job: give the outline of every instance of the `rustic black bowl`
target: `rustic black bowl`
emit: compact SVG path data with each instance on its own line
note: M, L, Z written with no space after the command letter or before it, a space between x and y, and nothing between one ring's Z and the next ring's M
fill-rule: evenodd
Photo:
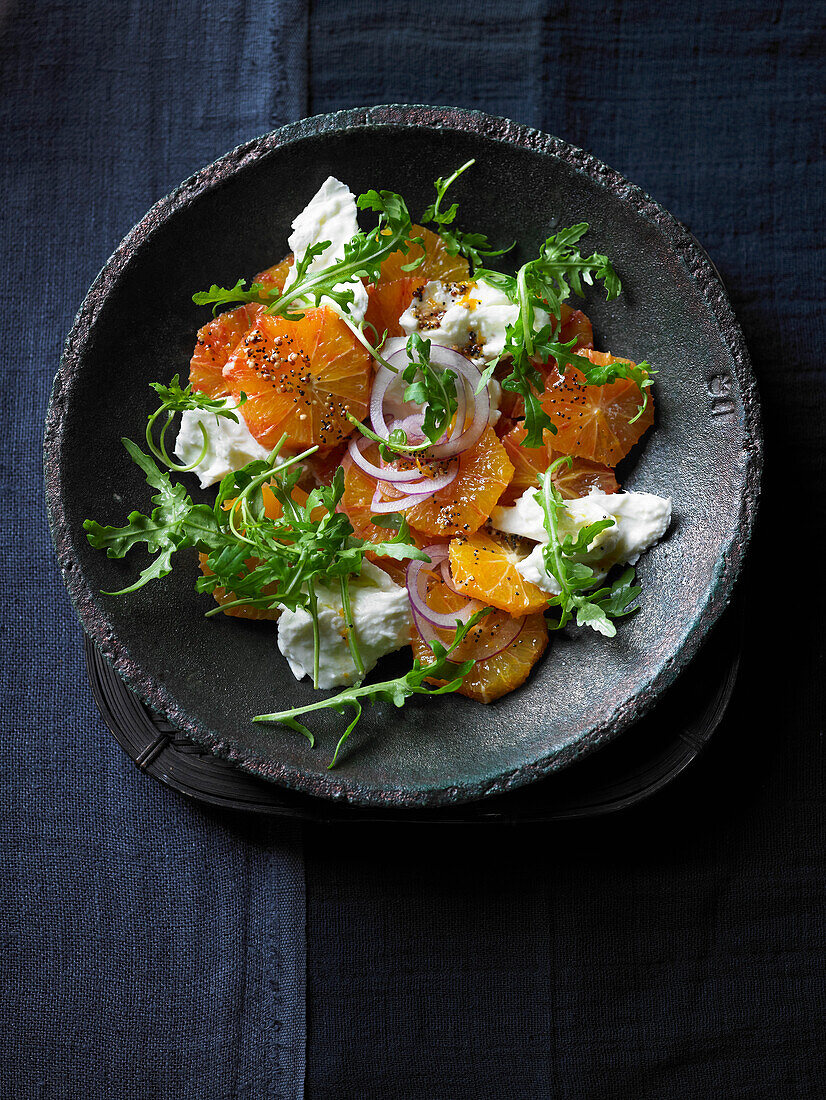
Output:
M108 261L80 310L56 377L45 434L48 509L61 568L84 628L131 687L191 737L258 776L314 794L364 805L441 805L485 796L533 781L617 735L644 712L691 659L730 598L754 521L759 487L761 443L757 394L744 343L719 277L690 234L648 196L581 149L505 120L453 108L394 106L348 111L301 121L240 147L194 176L150 211ZM521 243L511 262L521 262L555 226L590 222L589 245L613 257L625 292L610 304L597 291L586 300L600 346L656 366L657 424L625 472L625 486L673 496L675 519L670 536L641 562L642 609L609 641L581 629L553 639L552 650L523 688L487 707L459 697L412 701L402 710L383 705L367 712L336 770L326 769L342 720L333 713L316 716L317 748L287 729L251 723L251 715L309 702L313 688L295 682L275 646L272 625L203 617L210 598L193 596L194 559L183 555L172 575L126 598L100 594L127 584L142 564L138 554L122 563L89 548L82 526L85 517L120 524L129 510L148 508L150 492L119 442L122 435L140 441L153 398L147 383L186 371L195 330L206 318L190 295L213 282L227 285L283 256L290 220L330 173L360 192L374 186L403 192L415 216L430 201L432 181L473 156L478 163L456 188L463 225L486 231L493 241ZM385 660L381 674L395 674L409 657Z

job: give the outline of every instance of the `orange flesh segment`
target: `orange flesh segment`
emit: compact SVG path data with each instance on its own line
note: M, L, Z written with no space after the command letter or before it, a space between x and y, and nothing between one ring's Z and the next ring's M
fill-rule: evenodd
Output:
M515 617L546 610L549 599L537 586L523 579L517 570L516 563L519 559L502 543L495 541L486 531L478 531L465 538L456 538L450 541L449 552L451 574L455 587L469 597L478 599Z
M268 290L275 289L283 291L290 269L293 265L294 257L290 254L276 264L257 274L253 280L254 283L260 283Z
M615 467L653 423L653 399L650 395L646 410L634 423L630 423L642 402L640 390L633 381L624 378L603 386L585 386L582 372L570 366L562 377L556 369L548 377L541 405L557 429L553 445L559 452L581 457L606 466ZM588 350L580 353L594 364L604 365L620 361L631 362L609 354Z
M190 381L194 389L214 397L226 395L230 390L223 376L223 368L243 337L255 324L264 311L264 306L250 303L220 314L199 329L195 348L190 363Z
M260 608L247 604L242 604L237 606L224 608L223 613L228 616L254 620L276 620L280 614L280 608ZM236 595L222 586L217 586L211 594L219 606L236 601ZM199 564L203 575L211 575L212 571L207 564L207 555L199 552Z
M460 255L450 256L442 239L435 233L418 225L413 225L410 234L411 238L422 238L424 247L418 244L412 244L407 254L400 251L391 254L382 262L379 282L383 282L411 277L418 279L422 285L430 280L439 280L445 282L466 282L469 277L469 266L467 260ZM402 270L424 255L425 259L420 266L411 271Z
M513 467L501 443L492 428L488 427L475 445L460 455L458 475L453 483L421 503L407 510L405 514L411 527L428 535L444 538L475 532L489 517L490 513L513 475Z
M407 277L390 280L381 279L378 283L369 285L367 289L368 305L365 315L366 323L373 326L379 340L386 331L388 337L400 337L406 335L398 320L412 302L414 292L425 284L421 278Z
M539 475L547 469L551 462L562 455L551 448L555 437L549 432L544 432L545 446L538 448L527 448L521 445L528 432L520 425L516 425L501 441L514 467L514 476L499 502L503 505L513 504L526 490L539 485ZM599 489L608 494L617 492L619 488L614 472L611 468L579 457L574 457L570 466L563 465L551 476L563 499L573 499L587 495L593 489Z
M287 435L287 447L298 449L313 444L330 447L340 444L354 429L347 417L348 411L360 420L366 416L372 379L368 354L356 340L344 322L334 311L322 307L308 310L301 321L291 321L265 314L244 338L224 368L224 377L236 401L242 393L248 397L241 410L253 436L265 447L273 447L283 434Z

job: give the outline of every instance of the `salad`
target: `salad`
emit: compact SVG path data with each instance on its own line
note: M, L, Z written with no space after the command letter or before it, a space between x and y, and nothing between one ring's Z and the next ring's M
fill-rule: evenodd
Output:
M152 383L158 405L148 416L144 448L125 438L123 444L155 493L149 513L133 511L122 528L84 521L90 544L119 559L141 544L154 556L132 585L110 595L125 595L169 574L179 550L198 551L180 558L215 605L206 613L274 621L274 641L294 675L326 693L306 706L251 717L254 721L286 724L313 741L308 715L327 707L347 716L330 767L368 704L385 700L401 707L411 696L457 693L486 704L522 686L547 647L549 633L572 624L612 637L618 620L636 610L635 563L669 528L671 499L650 493L620 491L615 467L653 424L652 367L595 348L591 321L567 299L598 283L610 299L621 293L621 283L607 256L581 251L588 224L559 229L513 275L501 270L513 245L495 246L481 233L460 230L458 204L446 195L473 160L435 184L435 198L415 224L401 195L372 189L356 198L345 184L330 176L292 224L288 256L250 280L194 293L195 304L212 307L213 315L198 332L187 382ZM383 655L412 645L412 667L396 679L367 679ZM213 504L195 502L186 487L188 478L218 489Z

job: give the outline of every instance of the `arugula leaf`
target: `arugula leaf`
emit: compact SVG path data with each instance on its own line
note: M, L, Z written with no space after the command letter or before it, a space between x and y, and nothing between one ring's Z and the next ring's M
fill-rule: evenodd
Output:
M561 590L560 594L551 598L548 605L559 610L559 619L549 624L551 629L561 629L575 616L578 625L588 626L607 637L613 637L617 631L612 620L631 613L637 609L629 607L642 590L632 584L635 574L633 567L629 567L610 585L594 590L598 582L596 575L590 567L575 557L586 553L593 539L602 531L614 525L614 518L606 518L585 526L575 535L559 539L559 519L566 506L552 479L554 472L562 466L572 464L572 456L564 456L554 461L540 477L540 487L534 497L543 509L543 523L549 539L542 550L546 571L554 577Z
M434 369L430 361L431 342L414 332L407 341L407 351L410 362L402 372L402 377L408 384L404 394L405 401L414 402L424 407L424 415L421 428L429 443L434 445L444 433L458 407L457 387L458 375L450 369Z
M505 254L515 246L515 241L508 246L500 249L493 249L486 235L479 233L467 233L459 230L453 225L458 211L458 203L454 203L446 210L441 210L441 203L448 189L460 175L475 163L475 159L471 159L446 178L439 177L435 182L436 199L423 213L421 219L422 224L435 224L449 255L454 256L460 253L468 259L473 270L483 265L483 260Z
M184 388L180 386L179 374L175 374L168 387L156 382L149 385L161 399L161 406L149 416L145 435L147 446L154 457L170 469L180 473L192 471L201 463L207 452L209 444L208 433L202 419L198 423L203 439L201 452L195 461L186 465L177 464L169 456L166 445L166 434L177 413L187 411L202 411L238 423L237 408L246 402L246 396L242 393L236 406L229 403L228 397L213 398L199 391L194 391L191 383ZM161 428L159 440L155 443L155 423L165 413L167 417Z
M157 506L148 517L134 511L123 528L105 527L88 518L83 525L91 544L120 559L136 546L144 543L156 557L132 585L112 595L129 593L171 572L173 553L188 545L206 554L207 572L196 580L196 592L214 592L217 587L233 596L206 614L210 615L241 604L267 609L276 607L303 608L311 615L316 639L315 682L318 678L318 620L315 585L339 583L345 615L349 615L349 579L360 574L367 551L399 560L416 558L427 561L427 554L411 543L407 524L402 516L386 516L387 539L374 545L356 537L348 516L337 510L344 490L343 470L338 469L331 485L314 489L302 504L292 495L301 472L298 463L317 448L279 462L282 439L266 460L255 460L222 480L214 507L193 503L189 495L132 442L124 439L126 450L145 473L148 484L157 490L152 502ZM169 390L173 400L185 404L191 397L176 384L155 391ZM348 636L356 668L364 671L352 630ZM273 497L281 507L278 515L272 516Z
M212 284L208 291L199 291L192 295L193 302L198 305L213 304L213 314L217 314L219 307L223 305L249 303L247 302L262 303L269 302L277 291L269 290L262 284L251 282L249 288L245 287L246 280L240 277L233 288L225 288Z
M603 281L609 301L620 294L621 283L607 257L596 253L586 259L575 246L589 228L587 222L560 230L546 239L537 257L523 265L514 276L483 268L475 274L500 290L520 309L517 318L506 330L506 339L502 353L486 367L478 388L487 385L500 361L510 361L510 372L502 382L503 388L519 393L524 398L526 435L522 447L541 447L543 431L557 431L541 406L541 395L544 391L544 380L535 363L555 360L562 374L568 365L581 366L586 360L572 353L574 342L560 343L554 338L561 322L562 303L572 292L583 297L583 284L592 285L595 279ZM537 325L538 310L550 314L552 324ZM623 369L619 364L614 364L619 373Z
M183 546L190 545L202 550L211 549L220 538L212 509L205 505L195 505L182 486L173 484L168 474L158 468L151 457L145 454L130 440L124 438L122 442L132 458L145 473L147 483L158 491L151 501L157 506L148 517L134 511L129 515L127 524L123 528L105 527L88 518L83 525L92 547L105 550L109 558L122 558L137 545L145 543L149 553L157 553L156 559L144 569L133 584L117 592L103 593L109 595L122 595L136 591L152 580L166 576L172 570L171 560L174 553Z
M197 305L214 303L215 307L233 302L256 302L266 305L269 313L293 320L302 319L302 308L309 302L317 306L323 296L338 304L345 321L354 300L354 290L346 285L357 279L377 280L382 262L394 251L408 253L413 242L411 218L403 198L394 192L370 190L356 199L359 209L368 209L378 213L378 225L369 232L358 231L344 246L344 255L318 270L310 271L311 263L329 247L330 241L319 242L308 247L302 258L295 264L292 282L282 292L274 288L268 290L254 283L247 290L241 278L231 290L215 286L192 295ZM423 256L402 269L411 271L423 262Z
M304 735L314 745L314 737L311 731L297 719L309 713L330 708L343 715L347 706L354 708L355 715L346 727L338 742L329 768L334 767L342 747L356 726L363 713L362 702L374 704L381 701L390 702L400 709L411 696L418 694L433 696L456 692L475 663L472 659L461 663L452 662L450 658L467 634L491 608L486 608L477 612L464 623L458 620L456 634L448 648L436 638L431 643L434 659L425 665L417 658L408 673L395 679L369 685L356 685L345 689L333 696L298 708L255 716L252 721L281 723ZM424 681L429 678L446 678L448 682L440 686L429 686Z

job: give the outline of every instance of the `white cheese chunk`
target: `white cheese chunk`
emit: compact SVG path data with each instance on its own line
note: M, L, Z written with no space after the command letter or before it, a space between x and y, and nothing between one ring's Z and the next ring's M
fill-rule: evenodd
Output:
M360 577L350 580L350 600L356 638L366 671L370 671L381 657L410 643L410 606L406 590L396 585L384 571L365 561ZM350 651L339 589L319 585L316 589L320 636L319 687L324 689L353 684L357 678L357 671ZM314 650L312 618L303 608L293 611L284 609L278 621L278 645L296 679L312 677Z
M559 516L559 533L561 537L574 536L583 528L602 519L614 519L614 524L597 535L578 559L593 568L596 581L601 580L615 564L636 564L642 553L662 538L671 521L671 499L641 492L608 494L596 489L584 497L565 502L564 512ZM535 498L536 489L528 489L512 507L497 507L492 511L490 523L498 530L530 539L539 544L516 566L522 577L550 594L558 594L559 588L555 579L545 569L542 551L548 540L542 508Z
M302 212L298 214L292 224L293 231L288 240L289 247L295 255L295 262L291 268L285 286L286 290L295 280L295 266L304 256L309 246L329 240L329 246L310 263L309 273L320 272L344 256L344 246L359 230L355 197L346 185L330 175ZM340 285L354 292L354 301L349 306L347 314L357 325L363 320L367 305L367 291L360 279ZM345 311L329 298L323 297L319 302L340 313Z
M506 327L516 321L518 309L502 291L481 279L477 282L459 283L428 282L399 319L399 323L408 335L418 331L435 343L454 347L466 353L479 366L501 354L504 347ZM540 329L549 323L549 316L544 310L536 309L535 328Z
M183 465L189 465L197 460L203 448L203 436L200 425L204 425L208 438L208 445L205 455L192 472L198 476L202 489L217 482L229 473L239 469L252 460L266 458L269 453L252 435L241 413L237 412L238 424L228 418L197 410L187 410L182 413L180 429L175 444L174 453ZM236 407L228 399L227 405L230 409Z

